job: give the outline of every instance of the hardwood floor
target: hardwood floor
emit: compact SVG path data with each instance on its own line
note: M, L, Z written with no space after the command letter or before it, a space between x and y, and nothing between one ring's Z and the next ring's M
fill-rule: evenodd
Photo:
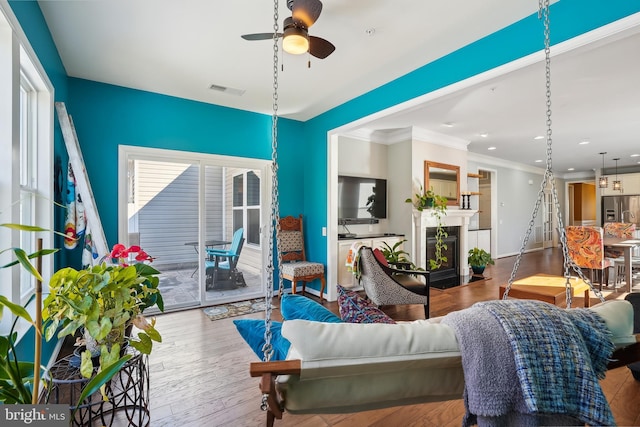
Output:
M259 360L239 336L232 322L234 318L210 321L200 309L185 311L157 316L157 327L163 337L163 343L155 347L150 359L150 383L151 427L256 426L264 425L266 416L260 409L260 396L257 379L248 376L248 363ZM464 410L461 399L348 414L328 415L299 415L285 414L283 420L276 420L276 426L302 426L306 427L337 426L351 427L358 426L460 426ZM497 299L499 285L507 283L516 257L496 260L496 265L486 267L485 276L492 279L445 290L431 289L431 317L468 307L477 301ZM634 380L629 370L625 367L609 371L601 383L618 425L625 426L640 425L640 382ZM562 274L561 252L555 248L524 255L516 279L537 273ZM423 307L418 305L383 307L384 311L397 320L411 320L424 318ZM325 306L338 313L336 302L325 302ZM623 297L623 293L613 291L607 298ZM264 318L262 313L243 316L249 318ZM574 306L582 306L582 299L574 297ZM280 320L279 310L274 310L274 320Z

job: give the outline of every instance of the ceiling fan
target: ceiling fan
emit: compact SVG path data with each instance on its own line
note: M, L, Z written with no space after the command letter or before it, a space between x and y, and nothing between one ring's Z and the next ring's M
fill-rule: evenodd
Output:
M317 20L322 10L322 2L319 0L287 0L287 6L292 12L292 16L285 19L283 23L283 33L275 33L277 38L283 37L283 50L292 54L302 54L308 52L315 57L323 59L330 55L335 49L335 46L330 42L324 39L309 35L308 30ZM274 33L255 33L242 35L243 39L251 41L273 39Z

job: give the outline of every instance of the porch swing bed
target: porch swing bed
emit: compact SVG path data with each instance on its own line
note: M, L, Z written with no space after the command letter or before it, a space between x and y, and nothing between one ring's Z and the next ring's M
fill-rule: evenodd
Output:
M459 399L470 385L465 383L465 370L473 367L463 365L460 337L455 329L440 318L393 324L327 323L305 320L288 320L282 323L282 334L291 344L286 360L280 361L251 363L250 372L253 377L262 377L260 385L268 404L267 425L280 418L285 410L292 414L349 413L405 405ZM607 301L588 309L565 310L539 301L493 301L502 304L512 303L514 310L520 310L523 303L534 304L535 311L546 306L559 311L593 312L603 319L605 325L587 325L592 329L601 328L604 336L608 336L616 349L604 369L619 367L640 359L640 336L634 334L634 316L640 318L640 304L632 305L629 301L619 300ZM485 346L489 352L491 342L483 342L479 329L477 346ZM491 394L490 385L486 383L484 392ZM466 309L453 314L465 315ZM592 378L596 382L602 371ZM553 363L550 354L548 363Z

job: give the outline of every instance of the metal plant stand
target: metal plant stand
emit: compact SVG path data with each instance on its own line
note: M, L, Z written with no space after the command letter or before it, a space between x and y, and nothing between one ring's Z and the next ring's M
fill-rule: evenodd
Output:
M48 375L49 385L48 391L45 397L45 403L56 404L69 404L71 414L75 413L70 422L69 426L130 426L145 427L150 425L148 356L139 353L131 349L133 356L122 368L106 385L106 395L109 399L105 401L99 391L93 394L76 407L79 397L88 380L81 376L79 368L79 356L73 355L68 356L56 362L51 368Z

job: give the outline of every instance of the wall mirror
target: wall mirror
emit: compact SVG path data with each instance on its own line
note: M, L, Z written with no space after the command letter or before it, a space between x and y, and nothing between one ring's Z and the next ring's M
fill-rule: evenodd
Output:
M424 161L424 177L425 189L431 189L438 195L446 197L448 201L447 205L458 205L460 198L460 167L453 165L428 161Z

